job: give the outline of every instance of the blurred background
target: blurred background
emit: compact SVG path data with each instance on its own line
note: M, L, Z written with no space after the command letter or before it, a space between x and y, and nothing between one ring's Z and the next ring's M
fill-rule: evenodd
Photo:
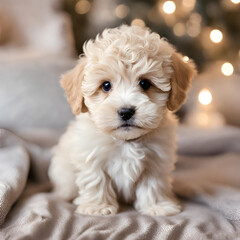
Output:
M69 120L73 118L70 109L63 96L63 91L59 86L59 80L62 73L74 66L78 55L82 53L82 45L88 38L93 38L104 29L118 26L124 23L132 25L146 26L159 33L161 37L167 38L184 57L184 61L195 60L199 75L194 81L188 100L181 110L177 113L183 123L191 126L203 128L218 128L228 125L240 126L240 0L173 0L169 1L163 0L56 0L0 0L0 127L13 129L40 128L64 128Z

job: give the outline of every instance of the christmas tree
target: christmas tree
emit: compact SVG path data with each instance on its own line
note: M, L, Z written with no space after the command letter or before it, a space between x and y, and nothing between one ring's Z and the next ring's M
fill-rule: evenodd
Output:
M199 70L210 61L222 60L228 63L223 66L222 73L228 75L235 71L239 71L237 64L240 56L240 7L239 0L213 0L209 1L205 0L198 1L194 0L184 0L160 1L152 0L148 1L138 0L127 1L107 0L97 0L93 1L87 0L65 0L65 9L71 15L76 42L76 48L79 54L82 52L82 46L85 40L93 37L107 27L116 27L123 23L150 27L154 31L158 32L160 36L168 39L170 43L176 46L178 51L182 52L187 57L184 59L192 58L197 64Z

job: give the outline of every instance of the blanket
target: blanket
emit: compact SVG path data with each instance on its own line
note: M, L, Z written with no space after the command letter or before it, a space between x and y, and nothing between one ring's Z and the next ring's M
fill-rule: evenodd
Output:
M240 129L232 127L225 127L218 129L199 130L181 126L178 132L178 162L173 174L174 182L173 187L176 194L183 207L183 211L176 216L162 217L154 217L140 214L134 210L132 206L122 205L118 214L114 216L88 216L76 214L74 205L57 198L51 191L51 187L47 175L48 164L51 158L51 148L57 141L60 134L52 131L34 131L18 135L5 129L0 129L0 239L23 240L33 239L38 240L50 239L57 240L103 239L115 240L130 239L183 240L199 240L204 239L223 240L227 239L231 240L240 239Z

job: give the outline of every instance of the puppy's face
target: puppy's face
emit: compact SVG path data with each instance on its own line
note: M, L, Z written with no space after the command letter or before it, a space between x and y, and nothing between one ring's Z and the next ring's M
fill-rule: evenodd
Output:
M128 140L137 138L155 129L160 125L162 120L168 109L173 111L179 108L184 100L189 83L194 74L194 70L192 66L182 61L181 56L175 53L173 47L165 41L161 39L158 34L152 33L147 29L136 27L123 26L116 29L105 30L102 35L97 37L95 41L90 41L84 45L84 55L80 60L77 66L63 77L62 84L65 89L70 104L74 113L79 115L85 105L93 121L98 129L119 139Z

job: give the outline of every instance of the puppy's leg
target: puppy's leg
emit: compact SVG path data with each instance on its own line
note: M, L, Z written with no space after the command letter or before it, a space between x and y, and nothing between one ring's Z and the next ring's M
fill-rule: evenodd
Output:
M144 214L153 215L159 215L163 216L174 215L180 212L181 208L174 199L170 189L170 185L166 176L164 180L161 175L155 176L151 173L144 173L144 174L138 184L136 190L136 195L135 208L140 212Z
M77 187L75 183L75 174L72 165L62 157L58 156L54 156L51 162L48 173L50 180L52 183L54 188L53 191L61 198L65 200L69 201L73 199L77 196Z
M117 201L116 194L114 190L111 182L108 176L106 176L104 172L100 170L89 169L81 172L77 176L76 183L79 189L79 196L74 201L75 204L78 205L76 212L81 214L98 215L109 215L116 214L119 206Z

